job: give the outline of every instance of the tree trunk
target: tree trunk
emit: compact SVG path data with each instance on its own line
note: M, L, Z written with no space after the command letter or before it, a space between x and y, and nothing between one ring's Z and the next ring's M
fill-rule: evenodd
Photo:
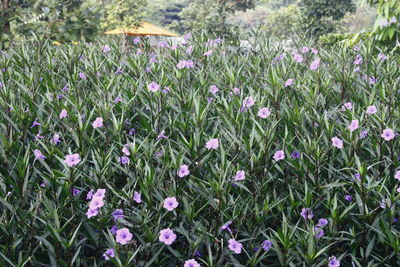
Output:
M9 8L9 4L11 0L2 0L2 5L3 15L6 19L9 15L9 11L7 9ZM6 34L10 33L10 20L7 20L4 24L2 28L2 33L6 33Z

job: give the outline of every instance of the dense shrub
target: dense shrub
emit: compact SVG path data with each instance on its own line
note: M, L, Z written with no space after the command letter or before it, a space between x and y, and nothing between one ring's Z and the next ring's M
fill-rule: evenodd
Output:
M181 266L191 258L204 266L327 266L373 266L399 266L399 180L399 142L397 134L399 122L399 56L392 54L373 55L370 47L360 47L356 50L337 48L320 51L298 44L294 51L286 51L272 42L259 39L259 51L246 53L226 47L219 39L209 41L188 39L186 43L173 48L162 42L154 51L143 40L128 49L120 49L116 43L105 46L99 44L59 45L35 42L22 44L0 55L0 266Z
M279 38L283 38L290 39L294 32L302 32L301 25L301 12L299 7L294 4L288 5L290 6L280 8L274 12L269 14L264 21L263 30L266 34L271 36L275 36Z

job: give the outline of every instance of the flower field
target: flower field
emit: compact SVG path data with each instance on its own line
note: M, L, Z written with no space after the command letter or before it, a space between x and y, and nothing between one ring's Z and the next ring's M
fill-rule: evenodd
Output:
M131 46L121 48L118 42L54 46L46 42L26 42L0 55L0 266L266 266L400 266L400 213L398 209L400 190L400 147L398 133L400 120L399 55L375 50L372 45L349 48L336 47L325 49L301 43L285 49L271 41L260 39L255 52L227 45L220 38L209 40L204 36L187 37L177 46L162 41L155 49L145 40L135 39Z

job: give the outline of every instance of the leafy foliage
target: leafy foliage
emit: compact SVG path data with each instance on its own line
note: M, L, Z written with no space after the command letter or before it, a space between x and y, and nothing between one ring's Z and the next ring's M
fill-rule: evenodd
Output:
M394 43L394 41L398 41L399 35L399 30L400 8L400 0L387 0L383 1L371 0L367 0L367 3L377 8L378 15L374 29L371 33L371 35L380 41L388 43Z
M147 5L147 0L123 0L119 1L97 0L52 0L28 1L2 0L5 1L10 1L8 11L2 9L1 11L4 15L0 23L3 29L9 25L10 30L7 32L9 40L11 34L25 38L35 35L54 40L63 42L76 41L91 41L106 29L118 27L134 27L139 25L143 15L143 8ZM4 43L7 37L3 35L2 39Z
M158 0L154 0L149 2L148 7L146 13L145 19L158 25L162 25L176 31L181 33L185 33L188 29L186 28L180 23L181 19L180 13L183 9L189 5L190 0L174 0L170 1Z
M146 40L128 50L119 48L119 43L103 44L54 45L36 41L26 42L0 55L0 265L21 266L180 266L191 257L204 266L324 266L333 255L344 266L399 266L400 237L398 180L396 172L400 164L398 135L387 141L380 135L388 127L398 133L400 96L397 90L399 56L395 54L375 55L372 46L360 46L358 51L337 47L316 51L300 41L286 51L272 40L257 38L254 51L218 44L220 40L208 40L204 34L176 47L163 45L152 49ZM88 192L106 188L98 214L88 219ZM113 225L121 230L126 227L133 235L132 240L124 245L114 234ZM168 228L174 231L176 239L170 246L159 241L160 231ZM163 207L163 200L174 196L179 204L172 212ZM239 255L230 250L227 243L234 239L243 245ZM65 157L77 153L82 160L75 166ZM178 170L185 163L191 173L181 178ZM114 249L115 256L106 261L102 256L109 249ZM215 137L220 145L214 149L205 147ZM331 145L336 136L343 141L343 147ZM377 107L377 113L366 112L367 106ZM135 197L135 191L142 195L141 204ZM260 246L267 239L273 247ZM352 120L359 120L359 128L355 127ZM118 208L124 214L116 218Z
M262 29L264 30L266 34L278 37L279 38L284 38L289 39L293 36L296 31L298 32L302 30L301 25L302 21L301 18L302 14L299 7L293 4L286 7L282 7L271 14L265 19L264 24Z
M337 21L344 17L346 13L350 12L354 12L356 10L354 2L351 0L299 0L299 5L302 11L303 15L303 21L304 29L307 31L308 35L317 36L317 37L328 33L334 32L336 28Z
M136 26L139 26L143 16L144 10L143 10L147 3L147 0L118 0L114 1L106 1L105 8L105 16L102 22L103 28L108 29L112 29L120 27L128 27L132 28Z
M189 5L183 9L180 15L182 19L181 22L186 29L190 29L190 31L195 32L203 31L207 33L220 34L228 34L229 25L227 23L227 19L228 15L237 11L243 11L247 9L255 7L255 0L217 0L219 1L211 0L192 0Z

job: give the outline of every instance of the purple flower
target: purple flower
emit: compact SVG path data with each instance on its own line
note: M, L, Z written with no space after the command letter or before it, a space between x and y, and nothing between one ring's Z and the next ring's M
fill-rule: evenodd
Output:
M106 189L98 189L93 196L94 197L104 198L106 193Z
M51 144L55 144L55 145L61 142L60 140L60 136L58 134L54 134L51 140L50 141Z
M163 156L164 152L162 149L157 151L154 153L154 154L156 158L161 158L159 157Z
M327 219L323 218L320 218L318 221L317 225L315 226L319 227L323 227L327 225L329 223Z
M59 118L62 119L68 116L68 114L66 110L64 108L60 113Z
M102 47L102 51L105 53L109 53L107 52L111 51L111 49L109 45L105 45Z
M135 44L139 44L140 43L140 39L141 38L138 37L134 38L133 43Z
M121 218L124 218L123 210L121 209L117 209L113 211L112 215L115 221L116 221Z
M270 249L272 246L272 244L270 240L265 240L264 242L263 240L262 247L264 250L265 251L271 250Z
M112 101L116 104L123 101L121 97L119 96L118 96Z
M374 77L370 77L369 79L369 83L372 85L376 83L377 81L378 80Z
M114 224L110 230L110 232L114 235L116 235L118 228L118 227L115 223L115 226Z
M92 189L87 193L86 200L91 200L92 199L94 194L94 190Z
M381 52L378 54L378 60L382 60L382 62L385 61L388 57Z
M361 181L361 174L360 173L356 173L354 176L355 179L359 181Z
M362 131L361 132L359 138L362 139L366 137L368 133L368 130L364 130Z
M176 66L178 69L181 69L186 67L186 61L184 60L180 60Z
M389 128L385 129L384 128L382 135L381 133L381 137L385 139L387 141L388 141L392 140L395 136L395 135L393 130Z
M180 60L177 65L176 65L178 69L189 68L193 68L194 66L194 64L192 60Z
M81 72L78 74L79 78L81 78L83 80L87 80L87 78L83 72Z
M333 146L337 148L342 149L343 147L343 141L337 137L336 136L331 139L332 143L332 147Z
M141 194L139 192L135 191L134 192L134 201L137 203L141 203L142 202L141 198Z
M171 229L167 228L160 231L159 240L160 241L167 245L171 245L176 239L177 236L174 233Z
M160 88L160 87L157 83L153 82L151 82L147 87L149 91L153 92L157 92Z
M178 175L181 179L182 178L186 176L189 175L190 172L188 166L184 164L182 165L181 165L178 171Z
M235 87L233 90L234 94L236 95L240 95L241 90L240 89Z
M72 196L74 196L74 197L78 195L78 194L82 191L74 187L72 189Z
M367 114L371 115L376 113L377 111L377 110L376 106L372 105L373 106L368 106L366 111L366 115Z
M285 56L284 52L283 54L280 54L275 57L272 61L272 64L275 64L283 60Z
M116 235L116 242L122 245L124 245L128 243L132 238L133 236L127 228L124 228L117 230Z
M310 66L310 70L313 70L314 71L318 69L320 62L320 58L316 58L311 64Z
M36 126L41 126L42 124L37 121L38 119L37 117L33 123L30 128L32 128Z
M87 218L91 219L90 218L98 215L98 209L91 209L89 208L86 214L87 216Z
M169 211L173 211L174 209L178 207L179 203L177 201L175 197L169 197L165 199L163 203L163 207Z
M291 158L294 159L299 159L301 154L299 153L301 152L295 151L294 150L291 154Z
M187 49L185 51L186 54L189 55L193 52L193 48L195 47L192 46L191 46L187 47Z
M163 88L162 93L167 94L169 93L171 89L170 88L166 86L165 88L164 86L164 90Z
M34 150L35 160L44 160L46 157L42 154L40 150L36 149Z
M314 216L312 210L309 208L303 208L301 212L301 216L306 220L311 220L313 217Z
M216 94L219 90L219 88L215 85L211 85L209 89L209 92L213 94Z
M230 231L230 228L229 227L232 223L232 221L228 221L228 222L221 226L220 228L221 232L222 230L226 230Z
M352 196L350 195L345 195L344 198L346 201L351 202L352 200Z
M201 252L200 254L199 250L196 250L194 254L194 256L199 257L201 257Z
M395 174L394 178L400 181L400 170L397 170Z
M73 154L66 155L64 162L66 163L68 167L72 167L78 165L81 160L79 154L77 153Z
M329 260L328 267L339 267L340 265L340 261L335 258L337 257L330 257Z
M246 97L243 101L241 109L241 111L245 111L249 108L253 106L255 102L253 98L254 97L249 96L251 97Z
M362 64L363 60L362 56L358 54L355 59L353 63L354 65L358 65Z
M345 109L350 110L352 109L352 103L350 102L345 103L343 106L344 111Z
M309 50L309 48L305 46L304 46L301 51L302 54L303 52L303 54L308 52Z
M202 55L206 56L210 56L213 52L213 50L211 49L207 51Z
M205 145L208 150L215 149L217 149L219 146L219 140L216 138L212 139L210 139L207 143L206 141L206 145Z
M222 41L221 37L219 37L213 40L213 44L217 45L222 43Z
M186 261L185 260L184 267L200 267L200 265L195 259L191 259Z
M187 41L192 37L191 33L185 33L187 34L183 35L183 39L186 41Z
M120 163L124 165L129 164L130 160L129 157L123 156L119 157L119 159Z
M285 87L292 86L294 81L294 79L288 79L284 84Z
M237 171L235 176L232 178L236 181L244 180L245 178L245 171L241 170Z
M311 52L316 55L317 54L320 52L316 49L314 48L311 48Z
M168 137L164 135L165 131L163 129L157 137L157 140L163 139L167 139Z
M234 239L231 239L228 241L229 245L230 246L228 246L230 250L234 252L236 254L240 254L243 246L242 244Z
M296 53L296 55L295 53L293 57L294 59L297 63L302 63L304 59L303 58L300 54Z
M93 128L99 128L103 126L103 118L99 117L98 116L92 124Z
M103 255L103 256L105 260L109 260L110 258L114 258L115 256L114 249L110 248L108 249L107 249Z
M349 126L348 127L348 128L351 132L359 128L359 121L357 120L352 120Z
M128 133L128 135L133 135L137 133L135 132L137 132L135 128L131 128Z
M37 133L34 139L35 141L40 140L44 138L45 137L39 134L41 133Z
M160 41L158 45L160 48L166 48L170 45L167 44L169 43L165 41Z
M319 239L325 235L324 230L320 228L316 228L318 227L314 228L314 230L317 234L316 237L316 239Z
M268 108L264 107L265 108L261 108L258 112L258 115L259 117L264 119L270 116L271 115L271 111Z
M128 144L125 144L122 149L122 152L125 154L123 155L129 156L130 155L129 146Z
M150 58L149 62L150 64L153 63L158 63L158 61L156 55L154 55Z
M93 197L89 204L89 208L93 210L96 209L98 209L104 206L105 202L104 204L103 198L99 197Z
M285 159L285 154L283 150L280 150L276 151L273 157L274 160L277 161Z

